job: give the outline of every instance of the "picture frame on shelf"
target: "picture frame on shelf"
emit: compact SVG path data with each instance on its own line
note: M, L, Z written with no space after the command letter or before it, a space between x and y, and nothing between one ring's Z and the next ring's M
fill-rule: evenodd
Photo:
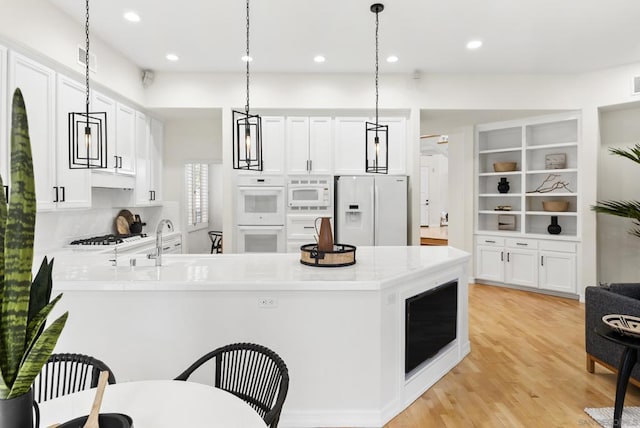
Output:
M555 154L547 154L545 157L545 169L549 170L550 169L564 169L566 166L566 153L557 153Z
M514 215L498 215L498 230L508 230L512 231L516 229L516 216Z

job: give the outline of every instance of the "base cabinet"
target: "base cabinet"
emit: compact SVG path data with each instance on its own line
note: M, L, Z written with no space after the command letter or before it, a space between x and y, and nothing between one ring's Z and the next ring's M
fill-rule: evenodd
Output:
M483 235L476 237L476 279L481 282L485 281L572 294L576 294L576 242L560 242L545 240L509 238Z

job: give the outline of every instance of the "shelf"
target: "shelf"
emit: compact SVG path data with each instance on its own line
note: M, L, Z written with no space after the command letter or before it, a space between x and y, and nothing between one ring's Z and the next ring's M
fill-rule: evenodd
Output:
M492 149L490 150L481 150L477 153L481 155L486 154L504 153L513 152L520 152L522 149L522 147L515 147L513 148Z
M519 193L487 193L485 194L480 194L477 196L482 197L519 197L522 195Z
M539 216L566 216L575 217L577 216L577 212L571 212L543 211L528 211L527 210L526 215Z
M576 197L579 195L578 194L574 192L570 193L569 192L563 193L555 192L557 193L551 192L544 193L532 192L527 192L526 195L528 197Z
M526 174L541 174L562 173L575 173L578 171L577 168L567 168L563 169L554 169L534 170L526 171Z
M477 212L480 214L494 215L495 214L501 215L504 214L512 214L514 215L519 214L517 215L522 214L522 211L510 211L490 210L481 210Z
M526 150L534 150L551 149L562 148L573 147L577 147L578 143L576 142L570 142L568 143L549 144L541 145L536 145L528 146L527 145Z
M500 176L517 175L521 175L522 171L509 171L507 172L487 172L477 174L480 176Z

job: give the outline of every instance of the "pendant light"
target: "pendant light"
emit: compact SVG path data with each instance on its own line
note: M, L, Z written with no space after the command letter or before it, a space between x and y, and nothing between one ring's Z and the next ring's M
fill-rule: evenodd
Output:
M69 121L68 125L69 139L69 169L96 168L107 168L107 157L106 112L90 112L90 94L89 73L90 49L89 26L89 0L86 0L86 16L85 33L86 37L85 56L85 62L86 108L84 112L73 112L69 113Z
M249 39L250 17L249 0L246 0L246 7L246 103L244 112L234 110L232 115L233 123L233 169L263 171L262 146L262 134L261 117L258 115L251 115L249 104L249 91L250 75L249 66L250 60Z
M378 14L384 10L384 5L379 3L371 5L370 9L376 16L375 43L375 123L366 122L365 149L365 171L371 173L377 173L388 174L388 125L379 125L378 104L379 95L378 84L378 80L379 62L378 57L379 45L378 41L379 25Z

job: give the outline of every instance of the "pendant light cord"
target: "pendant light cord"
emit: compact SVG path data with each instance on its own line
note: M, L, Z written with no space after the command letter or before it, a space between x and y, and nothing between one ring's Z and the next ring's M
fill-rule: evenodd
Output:
M378 126L378 106L379 94L378 85L379 63L379 46L378 48L379 43L379 39L378 35L379 31L379 25L378 12L376 12L376 19L375 42L375 108L376 126Z
M86 104L87 124L89 118L90 100L89 77L89 62L90 58L89 53L90 44L89 31L89 0L86 0L86 15L85 32L86 36L85 57L85 68L86 98Z
M249 113L249 88L250 78L249 65L250 59L249 38L250 32L249 34L250 24L250 17L249 0L247 0L246 3L246 100L245 111L248 117Z

